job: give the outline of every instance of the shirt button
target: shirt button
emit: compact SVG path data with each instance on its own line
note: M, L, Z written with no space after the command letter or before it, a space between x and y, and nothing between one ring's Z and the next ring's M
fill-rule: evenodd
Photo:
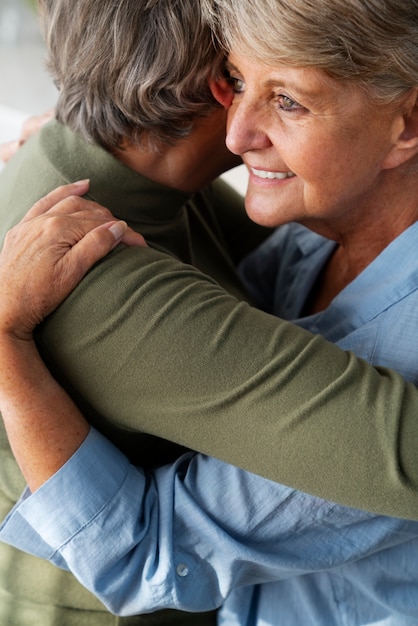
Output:
M181 577L184 577L188 575L189 571L188 567L184 563L180 563L177 567L176 569L176 573Z

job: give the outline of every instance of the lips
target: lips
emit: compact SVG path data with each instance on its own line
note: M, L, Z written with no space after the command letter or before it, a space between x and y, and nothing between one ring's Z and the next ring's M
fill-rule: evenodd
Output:
M278 179L280 180L293 177L296 175L291 172L278 172L262 170L257 169L253 168L250 168L252 174L257 177L264 179Z

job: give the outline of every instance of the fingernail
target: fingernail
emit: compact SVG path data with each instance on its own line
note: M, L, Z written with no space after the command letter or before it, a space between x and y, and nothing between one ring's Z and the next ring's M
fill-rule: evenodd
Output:
M76 181L73 183L74 185L79 187L83 187L90 183L90 179L83 179L85 180Z
M114 223L109 227L109 231L111 231L115 239L116 240L120 239L123 235L125 232L127 228L127 223L123 221L119 221Z

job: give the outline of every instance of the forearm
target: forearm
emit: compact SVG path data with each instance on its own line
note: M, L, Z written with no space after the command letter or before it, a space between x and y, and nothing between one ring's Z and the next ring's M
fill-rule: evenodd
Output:
M31 489L36 489L67 461L87 435L88 425L73 403L52 377L39 355L32 336L33 330L69 293L95 262L122 241L130 245L144 244L143 239L127 227L126 223L114 219L108 211L78 197L88 190L90 181L84 180L56 189L34 205L21 222L7 234L1 253L0 266L0 282L3 286L0 307L0 406L9 440L16 458ZM53 286L49 297L45 296L44 284ZM39 249L44 253L40 260Z
M4 334L0 338L0 360L3 365L0 369L0 408L13 452L32 492L40 486L64 464L78 448L87 435L89 427L86 421L64 391L51 376L40 357L33 341L19 339Z

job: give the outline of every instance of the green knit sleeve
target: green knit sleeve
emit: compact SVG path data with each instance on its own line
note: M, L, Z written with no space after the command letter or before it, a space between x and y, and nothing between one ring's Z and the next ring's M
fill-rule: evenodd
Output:
M123 432L134 446L136 433L146 432L219 458L266 477L331 500L380 513L418 519L418 457L416 453L418 400L416 388L388 370L378 370L316 335L254 309L226 294L216 283L196 270L152 249L120 248L99 264L41 328L39 340L45 356L68 389L77 389L81 406L105 432L116 439Z

